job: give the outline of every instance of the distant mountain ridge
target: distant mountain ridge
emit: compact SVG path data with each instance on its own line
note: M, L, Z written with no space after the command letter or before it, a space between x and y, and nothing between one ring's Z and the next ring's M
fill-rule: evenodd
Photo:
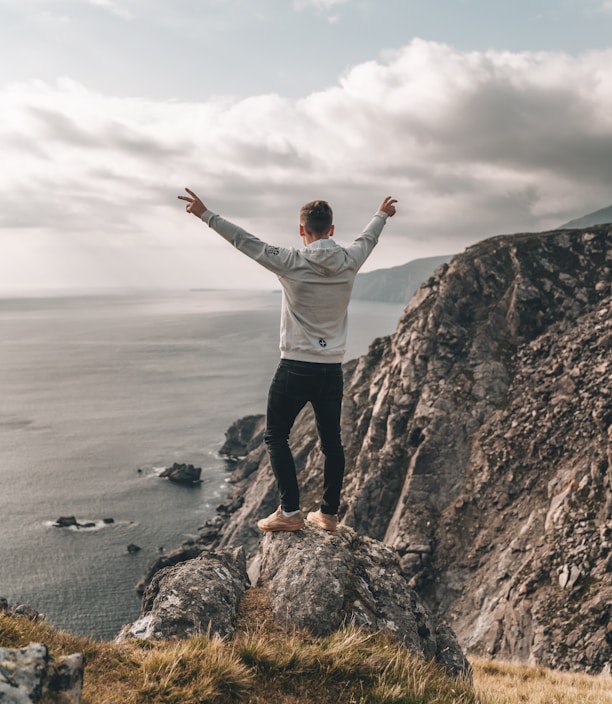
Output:
M557 229L577 229L589 227L596 225L612 223L612 205L611 205L570 221Z
M407 303L420 285L428 280L438 266L448 263L454 255L446 255L433 257L416 259L402 265L358 274L355 280L352 296L353 299L362 300L380 301L394 303Z

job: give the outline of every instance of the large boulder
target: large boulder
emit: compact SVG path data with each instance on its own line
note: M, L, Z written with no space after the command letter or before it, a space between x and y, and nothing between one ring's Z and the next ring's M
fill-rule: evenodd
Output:
M148 570L139 580L135 588L138 594L142 595L151 582L154 576L163 569L168 568L195 558L202 554L205 549L204 545L194 541L194 543L185 543L166 554L159 556L150 566Z
M242 548L203 553L198 557L158 571L144 592L139 620L124 627L116 638L118 642L130 638L144 638L163 639L175 637L184 638L207 632L225 637L234 634L238 604L248 584L245 553Z
M73 654L56 660L50 655L46 644L32 643L22 649L0 648L0 701L9 704L27 704L40 701L46 695L54 696L53 700L62 704L79 704L81 697L85 660L81 654Z
M332 534L307 524L303 531L266 534L252 565L252 576L257 578L257 585L269 590L271 607L277 621L289 627L304 628L317 635L328 634L346 623L355 623L373 631L390 634L406 645L411 652L426 660L436 660L451 676L470 676L470 667L451 629L444 622L437 622L401 573L398 556L395 550L375 540L358 534L348 527L342 527Z

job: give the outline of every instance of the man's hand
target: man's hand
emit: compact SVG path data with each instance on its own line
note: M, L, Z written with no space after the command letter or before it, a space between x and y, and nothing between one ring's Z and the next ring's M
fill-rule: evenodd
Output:
M392 198L390 195L383 200L378 210L386 213L390 218L396 213L396 209L394 204L397 203L397 200Z
M178 196L178 199L182 200L187 201L186 211L200 218L206 212L207 208L197 195L189 189L185 188L186 191L189 195L189 197L185 196Z

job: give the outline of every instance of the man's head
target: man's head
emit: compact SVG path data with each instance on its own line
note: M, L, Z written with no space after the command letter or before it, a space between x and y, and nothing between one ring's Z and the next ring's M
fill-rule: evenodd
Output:
M332 236L333 234L333 213L331 208L327 202L322 200L314 200L304 205L300 210L300 235L305 236L312 241Z

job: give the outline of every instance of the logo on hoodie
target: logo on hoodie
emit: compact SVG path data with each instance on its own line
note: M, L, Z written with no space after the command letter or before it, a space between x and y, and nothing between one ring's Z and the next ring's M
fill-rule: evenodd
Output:
M268 246L266 250L266 253L270 255L278 256L280 253L280 248L275 246Z
M327 343L325 339L321 338L320 340L319 338L319 343L320 347L325 348L327 345Z

